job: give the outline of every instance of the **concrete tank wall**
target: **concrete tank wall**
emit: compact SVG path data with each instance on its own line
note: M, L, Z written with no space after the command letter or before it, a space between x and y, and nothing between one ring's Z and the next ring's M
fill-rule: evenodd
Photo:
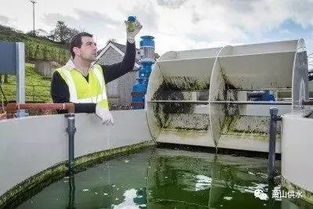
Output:
M68 136L65 131L67 122L63 115L53 115L49 116L44 116L30 117L18 119L12 119L4 121L0 121L0 179L2 179L0 185L0 196L15 185L45 169L46 169L60 162L68 159ZM151 140L146 120L146 116L144 110L131 111L112 111L115 123L113 126L108 126L102 125L99 118L93 114L76 114L76 125L77 131L75 135L75 157L77 157L96 152L125 146Z
M313 166L312 162L313 156L313 142L312 138L313 134L313 118L304 118L300 116L296 116L291 114L287 114L283 116L282 136L281 145L282 154L281 158L282 168L282 175L285 180L293 185L303 189L307 191L312 194L313 192L313 179L312 181ZM307 199L309 197L303 197L313 203L313 198Z

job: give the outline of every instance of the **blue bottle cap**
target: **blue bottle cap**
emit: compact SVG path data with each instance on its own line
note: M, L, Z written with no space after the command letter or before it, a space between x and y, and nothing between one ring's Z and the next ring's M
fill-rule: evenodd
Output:
M128 21L131 22L135 22L136 18L135 16L128 16Z

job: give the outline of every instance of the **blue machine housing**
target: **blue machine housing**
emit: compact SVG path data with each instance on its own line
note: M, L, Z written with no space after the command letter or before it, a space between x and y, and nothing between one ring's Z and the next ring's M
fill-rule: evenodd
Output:
M153 64L154 64L154 51L155 47L154 38L153 36L142 36L141 39L140 44L142 55L142 57L140 61L140 66L139 73L136 84L133 87L131 95L132 95L132 109L143 109L144 107L145 100L145 96L149 79L149 77L151 73Z
M249 92L247 95L249 101L275 101L275 98L273 94L271 94L269 90L266 90L262 91L257 91Z

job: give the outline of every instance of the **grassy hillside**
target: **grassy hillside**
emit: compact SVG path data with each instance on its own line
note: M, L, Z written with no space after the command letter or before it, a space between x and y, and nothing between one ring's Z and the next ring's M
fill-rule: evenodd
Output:
M0 25L0 41L17 42L24 42L25 46L25 54L26 62L33 63L37 60L46 60L55 61L61 65L65 64L69 57L69 53L66 46L50 40L44 37L34 37L34 36L25 34L12 28ZM26 64L25 69L25 86L26 102L51 102L50 87L51 79L46 78L37 73L34 68L34 64ZM15 101L16 97L16 77L8 75L8 83L2 85L3 90L8 101ZM0 98L1 101L1 95Z
M34 102L32 101L41 102L48 102L52 101L50 94L50 87L51 79L44 78L44 77L40 75L35 71L34 66L33 64L26 64L25 69L25 90L26 98L25 98L27 102ZM8 76L8 84L3 84L2 87L8 101L15 101L16 97L16 76Z
M66 46L52 41L46 38L42 37L34 37L15 30L11 28L4 26L0 25L0 41L19 42L24 42L25 46L26 61L31 62L35 60L49 60L58 62L60 64L65 64L69 56L69 53Z

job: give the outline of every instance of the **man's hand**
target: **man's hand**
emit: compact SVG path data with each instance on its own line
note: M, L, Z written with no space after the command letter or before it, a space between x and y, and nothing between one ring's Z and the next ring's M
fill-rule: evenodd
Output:
M127 41L130 43L134 43L135 41L135 37L139 32L141 30L142 26L138 20L136 18L135 22L131 22L125 21L126 28L127 34ZM129 24L134 24L134 27L129 27L128 23Z
M107 125L111 124L113 125L114 123L112 115L109 110L103 107L98 104L96 106L96 112L95 112L97 116L101 119L103 124Z

